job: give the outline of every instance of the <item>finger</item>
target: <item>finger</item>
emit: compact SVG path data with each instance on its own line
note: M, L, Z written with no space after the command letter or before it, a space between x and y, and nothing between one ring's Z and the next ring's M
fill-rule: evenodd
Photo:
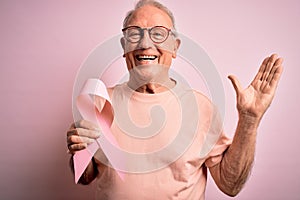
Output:
M263 73L261 81L265 81L269 75L270 72L274 64L277 59L278 55L277 57L277 54L272 54Z
M259 69L259 70L254 79L253 82L255 81L262 80L263 72L264 72L268 62L270 58L271 57L266 57L263 61Z
M283 71L283 67L281 65L277 67L275 72L274 73L274 74L270 82L270 87L277 87L279 80Z
M272 68L270 73L268 77L267 78L267 82L270 83L273 78L278 67L282 65L283 60L282 58L278 58L275 62L273 67Z
M90 143L94 141L95 139L99 138L101 134L98 132L85 129L81 129L79 128L68 132L67 135L67 140L69 143L71 142L75 143L84 142ZM79 138L86 138L91 140L76 140ZM73 140L70 140L74 138L74 142Z
M73 135L79 135L76 128L70 128L67 132L67 137Z
M75 122L75 127L78 128L83 128L91 130L96 130L100 131L101 129L95 124L89 121L85 120L82 120Z
M76 152L84 149L87 148L87 144L83 143L79 143L81 144L73 144L69 146L68 147L69 152L72 154L76 153Z
M71 129L67 131L67 137L70 136L74 135L83 136L93 139L96 139L100 137L101 133L101 131L91 130L81 128L77 128L75 129Z
M231 81L235 90L237 95L241 92L242 88L242 87L239 81L234 75L231 75L227 77L231 80Z
M99 138L101 134L101 131L97 130L92 130L81 128L77 128L76 131L77 129L77 134L80 136L89 137L87 138L95 139Z
M96 140L86 137L85 137L74 135L72 135L67 138L67 142L68 146L70 145L83 143L88 144L90 144L94 142Z

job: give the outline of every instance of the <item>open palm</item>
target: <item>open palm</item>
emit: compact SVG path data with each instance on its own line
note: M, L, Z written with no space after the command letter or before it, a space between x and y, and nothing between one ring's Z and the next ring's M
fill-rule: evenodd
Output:
M281 75L283 70L282 65L283 59L274 54L269 57L265 58L259 70L254 79L249 86L245 89L243 89L238 80L235 76L231 75L228 77L231 81L235 89L237 96L237 108L240 114L244 114L255 117L261 118L270 105L275 94L276 89Z

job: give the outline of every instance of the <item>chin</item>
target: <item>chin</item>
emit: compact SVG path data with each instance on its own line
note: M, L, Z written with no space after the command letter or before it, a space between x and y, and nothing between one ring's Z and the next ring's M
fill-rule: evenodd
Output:
M144 83L154 82L158 83L161 82L166 79L166 76L168 76L168 68L162 65L158 64L143 64L145 65L140 65L136 66L131 70L130 75L135 77L134 78L137 80L139 80Z

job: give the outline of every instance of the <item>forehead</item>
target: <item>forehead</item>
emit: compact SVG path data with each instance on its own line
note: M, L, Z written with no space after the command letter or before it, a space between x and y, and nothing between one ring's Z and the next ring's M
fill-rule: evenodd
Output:
M168 14L162 10L153 6L143 6L135 11L131 17L129 19L127 26L134 26L147 27L160 26L164 26L168 28L172 28L173 26L172 21Z

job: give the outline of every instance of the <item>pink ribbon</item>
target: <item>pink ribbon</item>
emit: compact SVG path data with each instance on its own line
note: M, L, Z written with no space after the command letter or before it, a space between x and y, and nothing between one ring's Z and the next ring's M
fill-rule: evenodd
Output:
M117 166L121 166L123 161L120 155L116 155L112 152L117 152L112 149L112 145L119 147L116 140L111 132L110 127L112 123L113 116L113 110L112 106L105 84L101 80L97 79L88 79L81 91L80 95L77 98L77 107L80 113L84 119L91 122L95 124L99 124L103 134L85 149L77 152L73 157L74 165L75 183L79 183L78 182L81 176L84 172L90 161L98 149L101 148L103 152L109 161L112 167ZM95 105L93 99L94 95L103 98L105 104L101 105L101 108L98 109ZM124 180L124 174L119 171L117 171L121 179Z

